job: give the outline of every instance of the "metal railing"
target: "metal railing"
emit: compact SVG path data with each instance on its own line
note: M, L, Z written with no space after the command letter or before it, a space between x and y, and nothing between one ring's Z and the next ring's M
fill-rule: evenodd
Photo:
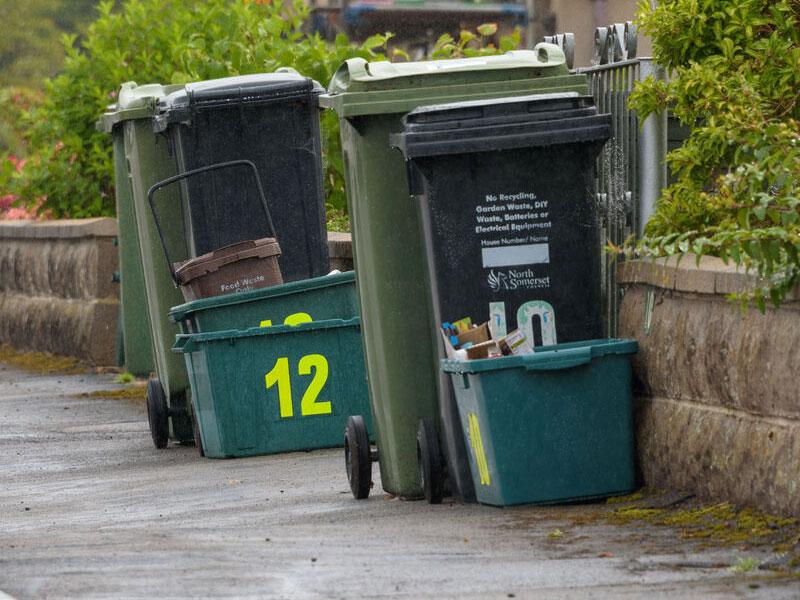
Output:
M612 136L597 159L594 189L598 210L601 243L605 246L607 241L620 246L631 235L640 236L647 220L652 213L655 202L667 180L666 158L667 148L667 114L651 115L641 124L635 112L629 108L628 100L635 83L648 77L665 78L664 71L649 58L636 58L636 29L632 23L614 25L596 30L593 66L575 70L587 74L590 92L594 97L599 112L612 114ZM616 336L620 295L616 282L616 257L603 252L602 265L602 289L605 335ZM546 40L567 45L572 41L569 34Z

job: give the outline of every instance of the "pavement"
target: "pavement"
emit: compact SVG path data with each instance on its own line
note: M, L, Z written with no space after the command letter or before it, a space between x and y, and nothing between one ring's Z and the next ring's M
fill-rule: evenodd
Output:
M732 568L746 560L762 562L772 557L770 549L704 548L679 538L675 529L650 525L610 525L584 516L605 509L603 504L505 509L447 503L438 506L400 500L382 493L376 467L374 492L367 501L355 501L350 494L340 449L230 460L202 459L191 446L155 450L148 432L145 407L141 402L80 396L84 392L116 388L111 375L35 375L0 365L0 576L0 598L389 598L800 598L800 580L757 570L745 572Z

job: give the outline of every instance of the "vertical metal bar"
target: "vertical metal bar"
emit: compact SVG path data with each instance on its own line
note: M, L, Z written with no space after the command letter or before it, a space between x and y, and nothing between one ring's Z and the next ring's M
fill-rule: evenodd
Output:
M639 164L639 185L640 189L639 208L639 219L637 235L641 236L647 221L654 211L655 205L662 189L667 185L667 168L665 159L667 151L667 113L665 112L650 115L642 124L638 150ZM655 64L651 59L641 59L640 64L639 80L643 80L652 75L657 81L666 80L666 74L664 69Z

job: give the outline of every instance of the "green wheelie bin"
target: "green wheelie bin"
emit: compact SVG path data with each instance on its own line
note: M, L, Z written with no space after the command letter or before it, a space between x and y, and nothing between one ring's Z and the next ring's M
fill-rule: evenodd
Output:
M143 293L146 299L149 319L138 326L144 326L148 321L156 375L148 380L147 393L148 416L153 442L157 448L164 448L171 438L183 443L191 443L194 438L192 417L188 404L189 382L183 358L170 351L180 329L169 317L169 309L184 302L182 294L173 284L147 198L148 189L156 183L176 174L174 162L169 152L169 142L166 136L154 134L153 119L159 100L184 86L178 85L165 86L157 84L139 86L132 81L121 85L115 112L105 115L106 120L121 131L125 165L117 170L117 177L123 176L129 180L144 284ZM162 214L164 236L172 254L177 260L185 259L183 222L177 190L167 190L176 196L164 202L166 207Z
M437 330L429 304L428 277L417 209L408 192L405 162L402 153L390 146L390 135L401 132L403 115L421 106L461 101L558 92L588 93L586 76L570 74L562 51L555 45L539 44L532 50L515 51L495 56L392 64L388 62L369 63L359 58L347 60L336 72L319 104L334 109L340 118L347 193L353 233L353 248L362 320L362 332L382 484L387 493L409 498L422 497L418 462L420 444L437 444L439 413L438 388L446 382L436 368ZM373 452L364 442L363 419L355 418L349 422L344 442L351 488L356 497L365 498L369 494ZM447 465L451 492L465 502L475 499L469 469ZM444 457L464 456L454 448L445 448ZM464 440L446 436L443 442L463 444Z
M121 297L121 327L123 334L124 366L127 371L137 376L146 377L153 371L154 365L147 303L145 295L144 280L133 199L132 187L128 175L124 143L123 122L130 119L141 118L143 109L139 107L120 109L115 105L111 105L96 124L98 130L112 135L115 179L115 193L118 230Z

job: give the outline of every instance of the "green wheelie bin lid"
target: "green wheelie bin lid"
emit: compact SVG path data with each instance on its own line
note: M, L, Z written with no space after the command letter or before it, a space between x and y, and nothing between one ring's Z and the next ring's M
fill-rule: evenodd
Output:
M494 98L499 96L531 93L531 80L547 77L547 88L555 90L574 89L586 93L586 80L584 75L570 74L563 52L556 46L549 44L538 44L534 50L518 50L499 55L471 58L403 63L369 62L362 58L348 59L335 73L328 86L328 93L320 97L320 104L334 109L341 118L363 115L372 115L408 112L420 106L460 101L465 99ZM476 93L475 86L487 83L485 91Z
M98 129L107 133L111 133L115 126L125 121L134 119L151 118L156 114L158 99L179 90L183 89L184 85L176 84L168 85L154 84L138 85L134 82L126 82L121 85L116 104L110 105L98 122Z

